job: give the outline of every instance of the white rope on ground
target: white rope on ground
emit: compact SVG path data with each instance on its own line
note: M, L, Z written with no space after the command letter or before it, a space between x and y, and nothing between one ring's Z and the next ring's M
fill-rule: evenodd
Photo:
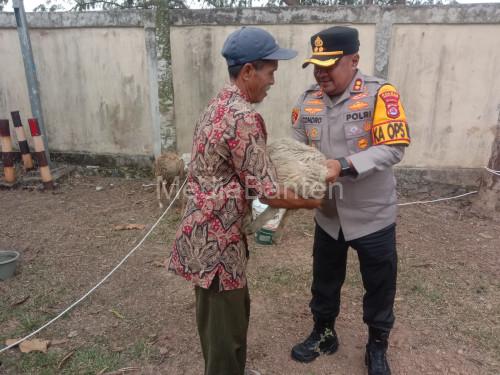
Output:
M500 171L494 170L490 168L485 166L484 168L489 172L495 175L500 176Z
M398 206L404 206L418 204L434 203L435 202L450 200L460 198L469 195L478 193L478 191L472 191L459 195L450 197L440 198L432 200L424 201L417 201L413 202L399 203Z
M156 227L169 210L178 197L184 186L186 184L187 178L186 178L180 187L176 195L167 208L142 239L111 271L99 282L91 289L79 299L72 304L58 315L36 330L30 334L17 341L12 344L0 349L0 354L16 346L35 335L53 323L80 303L106 281L128 258L137 250Z

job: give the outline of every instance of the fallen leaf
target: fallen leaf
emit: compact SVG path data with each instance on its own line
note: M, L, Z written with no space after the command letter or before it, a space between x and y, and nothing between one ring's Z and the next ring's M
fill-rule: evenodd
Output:
M152 262L152 265L160 268L161 266L161 268L165 267L165 266L164 262L158 261L156 260Z
M143 224L125 224L123 225L116 225L112 228L115 230L133 230L138 229L136 230L141 230L145 228L145 225Z
M48 346L50 342L51 341L47 340L34 339L32 340L26 340L22 342L18 345L21 352L24 353L28 353L34 351L39 351L45 353L47 352ZM6 345L9 346L20 340L18 339L7 339L6 341Z
M12 303L10 306L13 307L20 305L27 301L30 297L30 295L26 295L28 296L22 297L18 300Z
M75 330L71 331L70 331L67 337L70 338L72 338L78 335L78 332Z
M70 358L74 355L75 351L76 350L73 350L71 351L65 355L62 359L58 364L57 368L60 370L65 364L69 359Z
M112 313L117 317L121 319L125 319L125 317L117 311L113 309L110 309L112 310L108 310Z
M120 375L131 372L139 371L141 369L137 367L127 367L125 368L119 369L115 371L105 373L102 375Z
M68 342L68 340L66 339L55 339L57 340L52 340L51 342L51 346L55 346L64 344Z

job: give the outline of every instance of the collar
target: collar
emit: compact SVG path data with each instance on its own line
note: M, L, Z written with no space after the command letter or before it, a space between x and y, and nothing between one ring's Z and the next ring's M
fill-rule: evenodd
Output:
M359 93L363 91L364 89L364 82L363 75L360 71L359 68L350 83L342 94L334 104L336 105L341 103L350 98L352 92L353 93Z
M250 103L249 97L234 83L232 82L224 85L223 90L224 92L228 92L233 93L238 96L239 96L245 101Z
M364 80L363 76L359 70L359 68L350 84L350 92L353 93L359 93L363 92L365 84L364 85Z

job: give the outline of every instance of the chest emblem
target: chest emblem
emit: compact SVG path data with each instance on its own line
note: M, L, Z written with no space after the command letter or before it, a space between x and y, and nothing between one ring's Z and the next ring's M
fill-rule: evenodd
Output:
M316 127L312 127L310 131L310 137L313 139L317 138L318 134L318 129Z
M358 142L358 146L360 149L364 149L368 147L368 142L366 138L361 138Z
M305 107L304 110L306 112L309 114L313 115L322 111L323 109L324 108L310 107Z
M360 101L358 101L348 106L348 108L354 111L360 110L368 107L369 105L368 103Z
M312 105L323 105L323 101L319 99L311 99L313 100L309 100L305 103L307 104Z
M355 136L359 135L363 133L362 129L357 127L358 126L350 126L348 130L348 135L351 136Z
M351 97L352 100L358 100L369 96L368 92L364 92L359 94L358 94Z

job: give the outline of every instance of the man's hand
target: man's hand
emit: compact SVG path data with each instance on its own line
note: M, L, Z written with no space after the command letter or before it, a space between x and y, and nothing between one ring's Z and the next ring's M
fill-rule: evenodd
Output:
M341 166L339 161L330 159L323 162L323 164L327 167L327 171L326 182L328 183L334 183L339 176L341 171Z
M288 189L280 188L277 196L273 198L258 198L261 202L275 208L297 209L301 208L310 209L318 208L323 204L323 199L306 199L299 196L292 190Z

